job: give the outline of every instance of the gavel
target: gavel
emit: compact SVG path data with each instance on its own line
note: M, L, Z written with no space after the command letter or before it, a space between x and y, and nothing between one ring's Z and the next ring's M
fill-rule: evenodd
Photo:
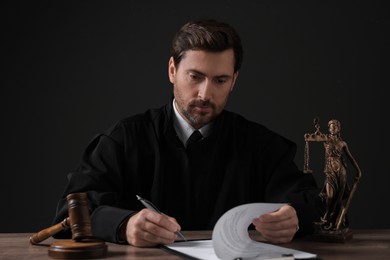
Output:
M69 216L61 222L53 226L39 232L30 237L30 243L35 245L65 229L70 228L72 235L72 239L54 241L50 246L48 250L48 254L51 258L60 259L84 259L105 257L107 252L107 246L105 242L94 238L92 234L90 216L88 204L88 198L86 193L73 193L66 196Z
M72 235L72 239L75 241L80 241L93 238L91 227L90 215L89 211L88 202L88 198L86 193L72 193L67 196L68 213L69 217L66 218L61 222L51 227L45 229L37 233L30 237L30 244L38 244L43 241L52 236L65 229L70 228Z

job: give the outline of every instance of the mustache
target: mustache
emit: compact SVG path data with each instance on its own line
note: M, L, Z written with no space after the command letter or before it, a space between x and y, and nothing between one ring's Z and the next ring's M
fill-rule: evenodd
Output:
M203 101L205 100L194 100L190 102L189 105L192 106L208 106L214 108L215 108L215 104L214 103L209 101L210 100Z

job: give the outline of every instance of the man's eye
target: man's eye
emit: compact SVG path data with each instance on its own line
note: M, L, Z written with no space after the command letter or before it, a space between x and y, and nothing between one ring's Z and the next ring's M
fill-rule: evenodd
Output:
M227 79L223 78L218 78L220 79L216 79L216 83L219 84L223 84L227 82Z
M196 74L189 74L190 79L194 81L199 81L201 78L201 76Z

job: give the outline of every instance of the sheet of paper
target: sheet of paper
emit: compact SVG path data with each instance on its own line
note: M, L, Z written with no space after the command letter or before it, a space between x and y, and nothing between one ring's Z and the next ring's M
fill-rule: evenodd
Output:
M215 253L213 246L213 240L199 240L197 241L178 242L170 245L164 246L172 250L180 253L189 256L194 259L207 260L221 260ZM294 256L283 256L280 254L275 254L273 257L269 256L260 256L256 258L252 258L249 260L264 260L269 259L276 260L280 259L285 260L294 260ZM234 260L233 258L230 260ZM241 259L244 260L246 259Z
M216 260L220 260L215 253L213 246L212 240L197 240L199 241L195 241L177 242L173 244L164 246L170 249L181 253L192 257L198 259Z
M244 259L248 258L253 259L274 259L281 258L285 255L289 255L294 254L292 258L311 258L316 257L316 255L300 251L260 242L254 241L249 237L248 228L254 218L258 217L263 214L277 210L285 204L255 203L251 203L238 206L226 212L217 222L214 228L212 236L212 240L207 240L179 242L166 246L171 249L193 257L199 259L232 259L239 258Z
M248 227L251 223L253 219L267 213L276 211L285 204L261 203L252 203L250 204L246 204L235 207L226 212L217 222L213 230L212 238L214 249L218 257L222 259L247 258L254 258L260 253L264 255L269 255L273 252L268 252L269 250L263 247L259 247L258 242L253 241L249 236L248 231Z

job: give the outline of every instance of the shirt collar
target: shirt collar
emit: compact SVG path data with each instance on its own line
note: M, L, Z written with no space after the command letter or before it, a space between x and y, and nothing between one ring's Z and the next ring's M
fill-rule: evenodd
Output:
M190 136L196 129L189 124L182 116L179 112L176 107L176 103L175 99L173 99L173 103L174 117L173 115L174 128L179 138L184 145L187 141ZM199 129L198 129L204 137L207 137L210 133L212 123L209 123Z

